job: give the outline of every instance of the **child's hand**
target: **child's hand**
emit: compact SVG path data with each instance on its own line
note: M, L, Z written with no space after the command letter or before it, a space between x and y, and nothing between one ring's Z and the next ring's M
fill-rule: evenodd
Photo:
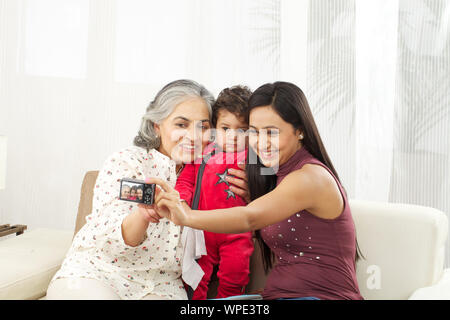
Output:
M238 166L241 170L234 169L230 169L229 168L228 173L234 177L231 177L227 176L227 181L233 185L231 187L230 185L230 190L242 198L249 204L250 200L248 189L247 178L245 170L245 163L240 163L242 164L238 164Z

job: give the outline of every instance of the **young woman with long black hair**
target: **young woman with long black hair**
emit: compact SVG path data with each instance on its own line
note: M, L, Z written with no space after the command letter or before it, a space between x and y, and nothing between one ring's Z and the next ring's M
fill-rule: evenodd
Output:
M256 230L263 247L266 272L271 269L263 294L264 299L295 299L302 298L335 299L362 299L356 277L357 246L355 229L346 193L322 142L305 95L297 86L286 81L263 85L254 92L249 101L249 154L247 167L248 185L251 201L247 206L207 211L191 210L181 203L177 192L164 181L153 179L147 181L160 185L163 191L157 192L155 211L160 215L168 218L177 224L218 233L235 233ZM277 263L272 267L273 258Z

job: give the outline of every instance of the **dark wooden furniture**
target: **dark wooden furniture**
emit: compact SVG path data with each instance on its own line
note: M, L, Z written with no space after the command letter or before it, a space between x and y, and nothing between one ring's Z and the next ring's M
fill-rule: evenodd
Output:
M4 224L6 225L0 225L0 237L6 236L11 234L16 233L16 237L17 236L23 233L27 228L27 226L25 225L15 225L11 226L8 224Z

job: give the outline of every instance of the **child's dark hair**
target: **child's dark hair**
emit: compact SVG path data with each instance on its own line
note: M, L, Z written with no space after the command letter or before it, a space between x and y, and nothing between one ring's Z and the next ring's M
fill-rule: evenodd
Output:
M248 123L248 102L252 92L247 86L238 85L229 88L223 89L219 94L216 101L212 107L212 117L211 121L214 128L216 126L219 112L225 110L236 115L236 116L240 118L244 118L246 123Z

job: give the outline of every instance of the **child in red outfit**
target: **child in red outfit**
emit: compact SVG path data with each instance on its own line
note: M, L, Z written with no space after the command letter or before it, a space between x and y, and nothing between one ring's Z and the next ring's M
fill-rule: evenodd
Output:
M229 169L239 169L237 163L245 163L247 153L245 132L248 128L247 103L251 93L247 87L236 86L222 91L213 107L212 124L216 129L216 141L205 148L204 159L206 163L201 181L197 181L198 172L200 167L200 163L186 165L177 180L176 189L180 194L180 198L184 200L191 206L196 188L199 188L198 210L207 210L247 205L245 201L231 190L227 177L232 176ZM219 279L217 298L223 298L243 294L249 279L249 261L254 248L251 232L236 234L221 234L204 231L207 255L200 258L198 262L205 274L195 290L192 299L197 300L202 300L207 298L208 285L215 265L219 265L217 275Z

